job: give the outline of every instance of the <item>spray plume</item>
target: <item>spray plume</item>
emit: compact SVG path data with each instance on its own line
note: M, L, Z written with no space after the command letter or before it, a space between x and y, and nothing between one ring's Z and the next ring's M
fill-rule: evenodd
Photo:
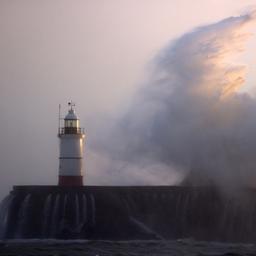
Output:
M163 184L170 184L183 181L182 183L200 185L209 183L224 185L256 185L256 102L254 98L245 93L238 92L244 83L246 70L245 66L234 63L235 57L242 51L249 37L248 26L254 23L256 18L256 12L254 11L238 17L231 17L217 23L200 27L170 43L154 60L154 69L149 79L139 90L130 108L120 119L112 134L106 137L111 138L111 143L105 141L106 148L114 162L125 175L128 180L133 180L128 177L134 175L133 181L140 183Z

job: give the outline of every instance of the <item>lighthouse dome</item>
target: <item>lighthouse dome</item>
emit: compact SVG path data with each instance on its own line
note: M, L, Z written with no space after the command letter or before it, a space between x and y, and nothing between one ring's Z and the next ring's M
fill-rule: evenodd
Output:
M73 109L71 109L67 112L69 113L65 116L65 120L78 120L78 118Z

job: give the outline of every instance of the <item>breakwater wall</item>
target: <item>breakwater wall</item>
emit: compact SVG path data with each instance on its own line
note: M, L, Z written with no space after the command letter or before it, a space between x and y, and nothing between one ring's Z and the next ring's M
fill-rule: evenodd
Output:
M1 202L0 217L0 235L2 239L9 238L46 238L79 239L123 240L144 239L164 239L193 238L201 240L207 240L241 242L255 242L256 234L256 190L244 189L240 194L225 196L215 188L207 187L140 186L119 187L97 186L71 187L47 186L14 186L12 192Z

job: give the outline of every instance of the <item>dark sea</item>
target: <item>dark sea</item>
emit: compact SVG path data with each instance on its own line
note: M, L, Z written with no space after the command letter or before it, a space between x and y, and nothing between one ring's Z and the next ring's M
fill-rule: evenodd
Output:
M139 240L135 241L104 241L82 240L42 240L34 239L32 240L6 240L0 242L0 256L4 255L13 256L19 255L20 256L65 256L75 256L79 255L98 256L121 255L125 256L129 255L134 256L146 256L153 255L160 256L169 255L186 256L188 255L204 256L226 255L224 256L245 255L256 255L256 244L230 243L209 242L197 241L190 239L185 239L169 241L158 241L160 240L143 241Z

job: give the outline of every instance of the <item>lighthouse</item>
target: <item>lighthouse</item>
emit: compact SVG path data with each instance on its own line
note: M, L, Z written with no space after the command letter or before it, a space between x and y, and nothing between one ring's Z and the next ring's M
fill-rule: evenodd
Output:
M59 125L59 129L58 136L60 141L59 145L60 149L59 164L59 175L58 186L83 186L83 174L82 170L83 162L83 155L84 139L85 137L83 128L80 128L80 124L79 119L76 114L74 109L75 105L73 102L68 102L68 108L69 106L68 112L64 119L64 128Z

